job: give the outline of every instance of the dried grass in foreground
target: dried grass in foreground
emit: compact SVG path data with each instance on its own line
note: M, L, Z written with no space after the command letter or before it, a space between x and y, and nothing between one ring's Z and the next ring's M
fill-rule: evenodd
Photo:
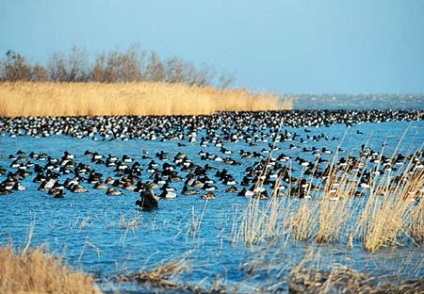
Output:
M165 289L175 289L179 287L178 283L175 280L171 282L170 277L174 276L182 271L185 271L189 269L185 261L176 262L176 261L165 264L146 272L142 272L128 275L123 275L119 276L114 280L117 282L135 282L139 284L149 284L154 287Z
M114 282L120 283L123 282L128 282L135 283L161 289L169 289L167 290L183 288L178 282L177 278L180 273L191 270L186 256L182 256L181 258L169 261L150 270L141 270L137 273L125 275L121 275L114 278Z
M101 83L85 83L19 82L13 83L5 82L0 84L0 116L10 117L25 116L75 116L98 115L208 115L221 111L258 111L292 109L292 100L282 100L278 95L266 93L254 94L245 89L218 89L211 87L190 86L181 84L172 84L153 82L103 84Z
M424 279L420 278L404 281L398 284L390 282L387 278L373 277L356 271L347 267L342 266L338 266L327 272L315 269L302 267L295 267L290 275L289 282L289 293L412 293L424 293Z
M179 275L185 272L192 272L192 267L188 258L191 252L188 252L170 261L164 261L158 266L150 270L142 269L138 273L120 275L112 279L114 283L133 283L138 285L140 292L158 292L165 291L189 293L223 293L236 292L238 291L229 290L226 283L217 278L211 282L213 283L206 286L202 283L213 277L209 277L195 284L185 283L178 280Z
M81 272L70 269L67 265L63 265L62 260L51 255L44 248L28 249L26 252L18 253L13 250L12 246L8 245L0 249L0 293L102 293L96 288L93 278Z

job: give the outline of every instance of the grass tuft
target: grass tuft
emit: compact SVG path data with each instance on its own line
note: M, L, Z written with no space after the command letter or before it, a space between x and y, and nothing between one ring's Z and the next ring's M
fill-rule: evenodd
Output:
M173 260L158 266L155 268L148 271L142 271L138 273L126 275L121 275L115 278L115 282L134 282L140 284L148 284L154 287L162 289L176 289L181 287L175 278L181 273L190 270L190 266L186 257L182 257L181 259L177 260Z
M0 293L101 293L96 287L93 278L79 271L72 270L68 265L64 265L61 258L53 257L45 248L41 247L33 249L29 248L26 252L18 253L13 250L12 246L9 245L4 247L0 248L0 283Z

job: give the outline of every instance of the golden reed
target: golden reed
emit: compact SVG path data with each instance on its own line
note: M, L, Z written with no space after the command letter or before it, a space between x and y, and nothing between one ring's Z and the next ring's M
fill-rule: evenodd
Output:
M63 83L41 82L18 82L14 83L6 82L0 84L0 116L6 117L29 116L74 116L97 115L208 115L220 111L251 111L292 109L292 100L282 100L278 95L265 93L259 94L254 94L245 89L218 89L211 87L202 87L179 84L173 84L146 82L134 83L115 83L111 84L95 83Z
M39 247L34 249L30 249L26 252L16 253L10 244L0 248L0 292L3 293L102 293L97 288L92 277L85 274L81 271L74 270L62 262L61 258L52 256L45 248Z

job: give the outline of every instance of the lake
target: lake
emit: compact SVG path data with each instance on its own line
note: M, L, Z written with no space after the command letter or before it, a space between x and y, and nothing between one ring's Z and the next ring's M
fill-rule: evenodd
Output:
M354 240L352 248L346 245L347 240L320 245L313 241L293 241L283 234L269 241L250 244L234 238L234 228L240 226L240 216L251 199L224 190L229 187L215 174L225 169L234 179L239 192L247 169L270 157L271 146L275 143L272 157L277 158L283 154L290 160L280 162L282 166L290 167L294 178L305 176L305 167L302 162L314 162L317 157L312 151L320 150L321 169L331 161L358 155L364 149L363 145L390 158L394 154L410 155L423 149L424 125L422 113L419 120L394 121L338 123L317 126L309 125L285 125L284 119L280 129L273 127L277 118L249 118L250 125L245 125L234 114L217 118L218 125L214 134L208 133L208 127L198 127L193 123L184 126L172 125L174 139L162 140L160 133L147 139L122 137L112 140L95 132L78 138L66 134L28 135L29 129L19 122L14 127L15 133L10 132L11 120L3 121L0 142L0 166L3 170L0 181L6 180L8 172L15 172L18 168L11 165L16 159L24 165L27 174L19 183L27 189L0 196L0 244L12 243L16 248L23 248L33 227L31 246L47 244L51 250L73 266L95 276L101 289L105 291L148 291L153 289L128 283L120 284L113 282L115 276L151 269L173 259L187 260L191 269L178 275L178 282L199 285L208 290L215 281L241 292L264 291L266 285L281 283L286 288L285 278L293 267L300 262L311 248L315 251L315 261L325 269L340 263L360 271L380 275L395 274L406 277L424 276L424 256L422 248L405 239L402 246L381 248L373 252L365 250L360 240ZM159 200L159 210L151 212L141 211L134 203L140 198L138 192L122 189L123 195L113 197L105 195L105 190L94 189L87 181L90 171L101 173L104 181L108 176L117 179L123 176L116 168L93 160L93 154L101 154L105 162L109 154L121 159L125 155L129 157L140 164L140 182L153 181L153 172L148 170L152 160L159 164L158 170L166 163L172 164L183 180L170 182L177 195L175 199ZM66 191L63 199L58 199L39 189L40 183L34 183L36 165L45 170L48 162L53 158L61 160L67 150L75 156L73 162L86 165L89 170L79 173L81 184L89 191L79 194ZM214 180L216 200L205 201L199 197L206 192L198 187L199 195L188 196L181 193L189 171L175 163L174 159L181 151L193 162L202 166L207 164L215 169L206 174ZM76 178L76 167L70 168L67 174L58 165L51 170L60 174L58 181L62 183L68 178ZM279 197L279 201L285 201L295 206L321 197L315 193L311 199L299 199L295 197ZM241 137L227 137L236 131L252 134L251 140ZM89 120L79 124L87 126L99 126ZM270 200L261 200L259 205L265 207ZM156 126L159 130L165 126L165 122ZM157 154L166 151L166 159ZM61 123L52 121L50 128ZM272 188L267 186L268 194L272 195ZM34 127L43 126L32 121ZM258 156L245 156L249 152ZM131 130L123 129L124 135ZM276 131L281 135L276 140ZM231 164L228 158L238 164ZM203 137L207 143L201 144ZM323 148L332 152L322 152Z

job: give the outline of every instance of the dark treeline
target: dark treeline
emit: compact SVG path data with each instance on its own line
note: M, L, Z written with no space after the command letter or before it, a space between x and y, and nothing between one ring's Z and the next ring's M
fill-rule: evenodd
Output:
M50 56L46 66L38 62L32 64L22 55L12 50L7 51L5 56L0 62L0 81L5 82L27 81L42 82L50 81L55 82L93 82L110 83L150 81L155 82L178 83L201 86L214 86L225 88L231 85L234 81L234 76L227 74L217 75L215 70L209 66L196 66L178 57L163 59L154 51L150 52L141 49L137 46L132 46L125 51L112 50L98 55L90 61L86 50L74 46L68 55L57 53Z

